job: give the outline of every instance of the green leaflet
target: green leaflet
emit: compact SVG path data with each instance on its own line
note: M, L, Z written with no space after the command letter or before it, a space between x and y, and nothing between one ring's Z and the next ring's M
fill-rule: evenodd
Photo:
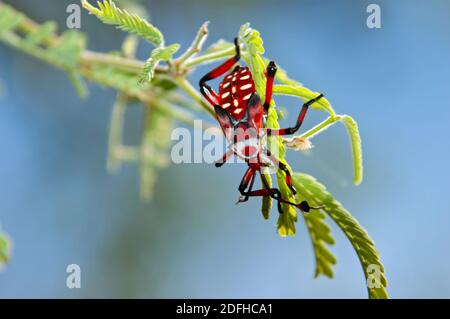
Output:
M302 214L303 216L310 235L314 252L316 263L315 278L322 274L330 278L333 278L332 266L337 262L335 257L328 249L326 245L334 245L335 241L331 234L331 231L329 227L325 222L326 215L320 211L314 211L307 214ZM294 180L294 184L298 190L301 186L299 185L298 180ZM298 202L304 199L297 196Z
M351 142L353 159L354 171L354 182L357 186L362 182L363 176L362 152L361 140L357 124L355 120L351 117L347 115L343 115L341 119L345 126L347 130Z
M386 289L387 281L384 272L384 268L380 260L379 254L375 247L374 243L365 230L347 210L326 190L325 186L321 184L313 177L305 174L295 173L293 177L300 196L309 202L310 205L325 205L324 211L334 220L350 241L357 254L361 264L367 281L373 284L372 288L368 288L368 293L370 298L388 298ZM319 254L316 258L318 264L322 264L328 257ZM371 275L371 270L374 266L379 271L377 276ZM311 211L309 215L317 214L317 211Z
M140 84L149 83L153 79L154 75L154 71L158 65L162 61L169 61L175 53L179 50L180 46L179 44L173 44L167 47L160 47L153 50L150 57L147 60L144 67L143 73L140 78L139 81Z
M288 236L294 236L296 232L295 224L297 221L297 213L294 206L282 203L281 205L284 213L278 215L277 226L278 234L283 237ZM290 171L292 171L288 163L284 159L285 153L285 149L282 143L282 138L280 137L272 137L268 138L268 148L271 150L272 154L277 154L278 159L286 165ZM288 188L285 181L285 174L279 169L276 174L278 186L283 197L287 200L293 202L295 200L291 192ZM266 127L273 128L279 128L277 112L272 105L269 110L266 122Z
M259 32L251 28L248 23L241 26L239 34L239 42L244 44L247 49L247 53L242 54L242 57L249 67L251 69L256 89L261 98L264 99L265 93L265 87L266 79L264 74L265 70L265 63L260 55L264 53L264 49L262 40L259 35Z
M239 32L239 38L244 41L247 45L249 49L252 53L259 54L264 54L265 51L263 45L263 41L258 31L250 27L250 23L245 23L247 24L242 25Z
M296 209L291 205L282 203L283 214L279 214L277 224L278 234L282 237L290 236L294 236L296 232L295 224L298 220L297 213ZM284 199L285 199L294 203L295 199L285 183L285 173L278 169L277 176L278 186ZM281 161L286 164L289 170L292 171L289 165L285 161L280 158L280 162Z
M161 47L156 49L152 51L152 57L157 60L166 61L170 60L175 53L179 50L180 46L179 44L172 44L172 45L165 47Z
M10 259L11 251L11 242L8 236L0 230L0 271Z
M161 32L146 20L134 14L130 14L125 10L118 8L112 0L103 0L103 2L98 1L98 8L94 7L86 0L82 0L83 7L91 13L97 16L103 23L115 25L120 29L127 32L135 34L145 39L156 46L164 46L164 38Z
M272 208L272 198L269 196L264 196L262 200L262 205L261 210L262 214L265 219L269 219L271 210ZM263 173L267 181L269 187L272 187L272 179L270 174Z

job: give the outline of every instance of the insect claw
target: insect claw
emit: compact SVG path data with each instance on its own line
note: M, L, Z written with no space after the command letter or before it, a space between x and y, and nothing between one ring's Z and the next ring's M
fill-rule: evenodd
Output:
M302 201L302 202L296 205L296 207L300 209L301 211L307 213L311 211L309 210L316 210L325 208L325 205L316 206L310 207L307 201Z
M311 208L308 203L307 201L302 201L302 202L296 205L295 206L301 210L303 212L307 213L309 212Z
M240 203L248 201L247 200L247 198L245 196L241 195L240 195L237 202L234 204L237 205Z

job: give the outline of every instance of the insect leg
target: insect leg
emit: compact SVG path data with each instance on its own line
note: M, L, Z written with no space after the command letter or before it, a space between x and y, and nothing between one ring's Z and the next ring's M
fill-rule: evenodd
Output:
M234 151L230 149L222 156L222 158L215 162L215 166L218 167L220 167L224 165L228 159L229 159L234 155Z
M249 167L245 173L238 188L241 195L237 203L244 202L248 200L248 196L246 194L250 192L253 186L255 177L255 170L250 167ZM249 189L250 190L246 191L245 191L248 187Z
M247 192L246 193L252 192L252 191L254 184L256 175L256 171L255 173L254 171L250 181ZM248 201L249 197L250 196L243 196L241 195L237 203L245 202Z
M240 59L240 49L237 38L235 38L235 44L236 52L235 56L227 60L222 64L206 74L199 80L200 91L204 97L208 100L208 102L214 106L219 104L219 98L217 94L206 82L221 76L231 69L236 62Z
M323 97L323 94L321 94L316 97L310 100L303 104L302 108L297 119L296 125L294 127L279 129L267 129L267 134L270 135L285 135L294 134L301 126L303 122L309 107L311 105L319 100Z
M272 154L271 154L270 150L267 149L265 150L270 159L274 164L275 165L284 172L286 177L285 178L286 184L295 196L296 192L297 193L295 188L292 183L292 178L291 173L287 166L283 163L276 157Z
M280 190L276 188L270 188L270 187L264 175L261 174L262 181L266 188L269 192L263 196L268 195L277 200L278 201L277 205L279 213L283 213L282 206L281 208L281 203L283 203L291 205L296 207L302 211L304 212L308 212L312 209L322 209L323 207L324 206L311 207L308 203L307 201L303 201L297 204L283 199Z
M272 97L273 86L275 75L276 75L277 67L274 61L270 61L266 69L266 78L267 76L266 88L265 101L263 106L266 113L268 111Z

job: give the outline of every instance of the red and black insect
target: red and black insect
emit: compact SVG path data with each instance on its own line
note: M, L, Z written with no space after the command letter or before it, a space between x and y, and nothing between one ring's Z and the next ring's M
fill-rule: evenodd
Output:
M295 195L296 191L292 183L291 174L287 166L278 160L266 147L262 145L261 140L264 135L286 135L295 133L301 126L310 105L322 99L323 93L303 104L295 126L281 129L270 129L264 128L266 118L272 97L272 89L277 68L274 60L269 63L266 70L267 79L265 101L262 102L256 91L251 72L248 67L236 65L240 58L240 49L237 39L235 39L236 55L202 77L199 83L201 93L214 108L219 123L230 145L229 150L223 155L222 159L216 162L216 167L221 167L231 156L235 155L245 160L249 167L245 173L239 186L240 197L238 203L247 201L249 197L264 196L269 196L278 201L278 213L283 213L281 203L292 205L307 213L312 209L317 209L322 207L312 207L305 201L294 203L283 199L279 189L270 187L268 181L261 172L262 167L275 165L285 173L287 185ZM224 78L220 84L218 95L206 82L219 77L232 69ZM253 190L256 172L260 173L264 189Z

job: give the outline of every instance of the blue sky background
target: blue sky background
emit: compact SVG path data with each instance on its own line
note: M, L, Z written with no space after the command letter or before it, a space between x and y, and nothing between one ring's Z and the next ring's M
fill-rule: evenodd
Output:
M219 169L207 164L174 165L161 172L153 202L140 203L137 167L127 166L118 176L107 175L105 168L108 123L114 92L92 85L89 100L80 100L63 73L0 44L0 77L4 91L0 101L0 222L14 240L13 259L4 272L0 273L0 297L211 297L366 298L363 274L354 251L339 229L332 227L338 243L332 248L338 260L334 279L313 279L314 261L309 237L301 221L297 224L298 234L293 238L279 238L275 232L276 210L268 222L259 213L259 199L236 207L237 186L246 167L232 164ZM339 124L313 140L315 147L310 156L291 152L288 158L295 170L310 173L326 185L370 233L381 253L389 283L388 291L393 298L450 298L450 207L448 186L450 153L448 140L450 53L450 3L446 1L376 1L382 8L382 29L372 31L366 27L368 1L198 1L148 1L152 20L164 33L168 42L179 42L186 48L202 21L211 20L208 45L218 38L233 39L242 23L249 21L261 32L268 57L277 61L294 78L313 90L324 92L339 113L350 114L358 121L363 141L365 180L359 188L352 185L351 155L345 130ZM81 29L89 34L89 49L103 51L117 49L125 35L83 13ZM9 0L39 22L54 18L64 30L65 7L73 1L47 1ZM82 270L82 289L70 290L65 287L66 265L78 263ZM279 104L288 109L291 117L283 123L291 124L300 104L295 99L279 99ZM136 136L140 122L138 114L131 114L128 124L130 136ZM305 124L305 129L320 121L325 115L312 111ZM191 76L195 82L209 68L202 68ZM140 58L148 54L150 47L141 46Z

